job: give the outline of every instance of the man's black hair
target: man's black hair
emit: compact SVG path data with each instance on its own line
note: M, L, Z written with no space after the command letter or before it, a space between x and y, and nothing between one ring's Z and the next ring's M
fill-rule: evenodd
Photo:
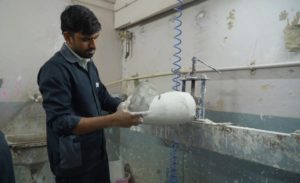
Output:
M65 32L76 33L80 32L85 35L91 35L101 30L101 25L94 13L92 11L85 7L80 5L72 5L67 7L66 7L64 11L62 13L60 19L61 17L61 28L62 32Z

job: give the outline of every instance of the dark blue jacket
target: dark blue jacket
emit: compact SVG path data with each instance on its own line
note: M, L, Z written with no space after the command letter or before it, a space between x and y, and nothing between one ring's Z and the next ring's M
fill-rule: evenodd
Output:
M88 72L79 65L77 58L64 44L60 51L55 54L52 58L43 65L38 74L38 83L40 91L43 97L43 106L46 112L47 130L47 138L48 152L51 169L56 176L70 177L80 175L98 165L108 166L107 157L105 146L105 139L103 129L90 133L82 135L76 135L71 132L79 122L81 117L87 117L102 116L103 110L114 113L121 100L111 97L102 83L99 78L98 72L92 60L87 64Z
M15 179L13 165L11 153L8 145L5 138L4 134L0 131L0 183L15 183Z

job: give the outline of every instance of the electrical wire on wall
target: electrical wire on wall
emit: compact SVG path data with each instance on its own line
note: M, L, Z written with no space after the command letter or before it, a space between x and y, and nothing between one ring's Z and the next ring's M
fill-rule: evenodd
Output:
M172 72L174 76L172 80L174 85L172 87L174 91L179 91L180 89L181 83L180 79L181 75L180 73L181 65L180 66L181 59L181 55L180 55L182 51L181 46L182 41L181 38L182 33L181 29L182 23L181 19L182 15L182 10L183 2L182 0L178 0L178 4L175 9L177 13L176 17L175 18L175 25L174 29L176 33L174 37L175 43L173 46L175 48L175 52L173 55L173 59L174 57ZM177 174L177 152L179 144L178 143L176 139L174 139L174 142L171 147L170 163L169 174L169 182L172 183L177 183L179 182Z

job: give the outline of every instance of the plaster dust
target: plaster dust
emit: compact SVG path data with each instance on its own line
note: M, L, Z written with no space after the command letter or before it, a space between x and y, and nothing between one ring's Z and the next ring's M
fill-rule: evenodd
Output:
M148 82L141 82L134 91L133 93L128 100L130 101L128 108L129 111L134 112L148 111L151 103L154 97L159 94L155 86Z

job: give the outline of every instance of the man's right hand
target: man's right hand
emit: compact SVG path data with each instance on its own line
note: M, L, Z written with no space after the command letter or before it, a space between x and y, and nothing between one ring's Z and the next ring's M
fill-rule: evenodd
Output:
M92 132L96 130L110 127L114 126L127 128L141 124L143 121L143 116L147 115L149 113L147 112L129 112L127 107L128 105L128 101L127 103L125 102L126 103L121 103L115 113L103 116L91 117L81 117L81 118L77 126L73 129L73 133L78 134L84 134Z
M127 128L133 126L135 126L142 123L143 121L143 116L140 114L133 114L123 109L119 109L121 110L116 110L118 111L111 115L113 115L115 120L114 122L114 126L123 127Z

